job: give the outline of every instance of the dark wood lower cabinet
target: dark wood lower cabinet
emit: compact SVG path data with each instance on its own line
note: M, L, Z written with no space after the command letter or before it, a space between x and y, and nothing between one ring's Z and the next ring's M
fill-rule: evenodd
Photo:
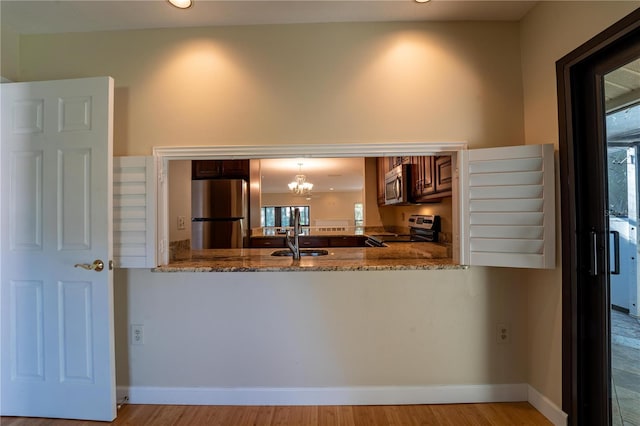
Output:
M339 236L335 237L329 237L329 247L364 247L367 239L365 236Z
M285 238L283 237L273 236L275 237L254 237L250 239L250 248L282 248L286 247Z
M299 243L301 248L315 248L338 247L365 247L366 236L362 235L356 235L352 236L348 235L342 236L331 235L329 236L299 236ZM254 237L250 239L250 248L283 248L287 246L286 241L284 236L268 236L266 237Z
M329 247L329 238L320 236L300 236L299 239L299 244L301 248L310 248Z

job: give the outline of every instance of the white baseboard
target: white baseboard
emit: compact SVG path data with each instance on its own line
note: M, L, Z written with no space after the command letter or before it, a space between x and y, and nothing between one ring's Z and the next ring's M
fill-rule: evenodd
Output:
M533 406L551 422L556 426L567 426L567 414L565 413L550 400L535 389L532 386L528 385L528 402Z
M488 402L527 401L528 384L498 384L496 385L447 385L425 386L391 386L296 388L190 388L142 387L118 388L117 395L127 395L130 404L226 405L372 405L417 404L473 403Z
M117 387L118 401L128 396L128 403L136 404L199 405L384 405L472 403L527 401L556 426L567 426L567 415L550 400L528 384L460 385L408 386L331 387L309 388L189 388L165 387Z

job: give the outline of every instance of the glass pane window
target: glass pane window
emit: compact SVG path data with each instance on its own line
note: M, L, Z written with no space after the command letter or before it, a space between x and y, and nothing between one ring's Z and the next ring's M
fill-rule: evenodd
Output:
M363 203L355 203L354 206L354 218L355 226L363 226L364 224L364 214Z
M310 226L310 211L309 206L266 206L261 208L261 227L288 227L293 226L293 220L295 207L300 209L300 218L302 226Z

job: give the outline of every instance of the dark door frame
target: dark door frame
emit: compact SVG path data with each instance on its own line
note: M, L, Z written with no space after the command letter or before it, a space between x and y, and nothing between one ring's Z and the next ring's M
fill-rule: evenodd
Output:
M563 310L562 375L562 404L570 425L608 425L611 421L610 347L608 253L608 244L606 136L604 122L603 75L640 56L640 9L638 9L561 59L556 64L558 93L562 250L562 306Z

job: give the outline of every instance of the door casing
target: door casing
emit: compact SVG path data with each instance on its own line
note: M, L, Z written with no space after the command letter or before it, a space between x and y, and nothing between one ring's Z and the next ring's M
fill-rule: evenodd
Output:
M569 424L610 424L611 416L609 292L609 252L608 243L606 141L603 79L604 75L640 56L640 8L561 59L556 64L558 91L561 206L563 286L563 356L563 411L568 414Z

